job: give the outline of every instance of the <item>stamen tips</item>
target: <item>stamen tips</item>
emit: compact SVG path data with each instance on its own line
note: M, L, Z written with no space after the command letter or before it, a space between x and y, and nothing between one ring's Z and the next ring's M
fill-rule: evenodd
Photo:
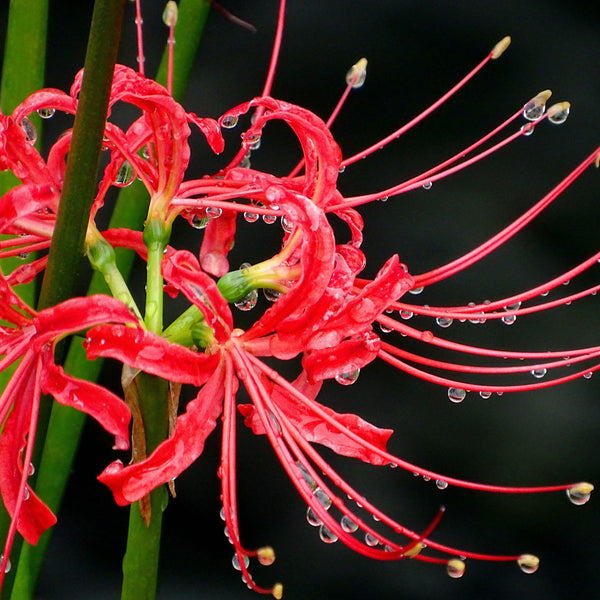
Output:
M283 595L283 585L280 583L278 583L273 586L272 593L273 597L277 600L281 600L281 599Z
M535 573L537 571L540 562L538 557L534 555L530 554L523 554L517 559L517 563L522 572L529 574Z
M363 57L348 70L345 80L347 85L351 86L354 89L360 88L364 84L366 77L366 68L368 63L367 59Z
M491 55L491 59L496 59L500 57L508 47L511 42L511 36L506 36L496 44L492 50Z
M261 565L268 566L272 565L275 561L276 556L273 548L269 546L258 548L257 553L257 558Z
M162 19L166 26L170 27L174 27L176 24L178 16L178 8L177 3L173 0L169 0L167 3L163 12Z
M464 562L459 559L450 559L447 563L447 574L452 578L460 578L463 576L466 567Z
M591 494L594 489L593 484L586 482L582 482L573 486L566 491L568 497L571 502L576 505L582 505L588 502L590 498Z
M422 542L418 542L404 552L402 556L405 558L413 558L417 556L425 547L425 546Z

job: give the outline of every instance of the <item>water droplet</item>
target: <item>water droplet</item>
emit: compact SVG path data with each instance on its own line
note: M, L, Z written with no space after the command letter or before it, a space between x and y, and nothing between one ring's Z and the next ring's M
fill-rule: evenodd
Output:
M531 370L531 374L536 378L540 379L544 377L547 373L547 369L545 368L538 368L540 369L535 369Z
M340 174L345 172L346 168L346 166L341 164L338 170L339 175Z
M296 462L296 464L304 479L308 484L310 488L314 491L317 487L315 482L311 475L309 473L305 466L301 463L300 462Z
M29 256L29 253L27 252L21 252L18 254L18 258L22 260L26 260Z
M322 522L311 507L308 507L307 510L306 517L307 521L311 526L316 527L322 525Z
M229 129L233 128L237 125L238 121L238 117L234 115L225 115L221 120L221 126L222 128Z
M132 184L135 178L135 173L133 168L128 161L124 161L119 169L115 178L114 185L117 187L126 187Z
M240 559L237 553L233 555L232 562L233 568L239 571L243 570L240 563ZM249 557L246 555L242 555L243 565L247 568L249 564Z
M439 479L434 483L436 483L436 487L441 490L445 490L448 486L448 482L447 482L443 480Z
M534 133L535 127L530 123L523 125L520 129L520 130L524 136L530 136Z
M11 570L11 564L10 559L8 559L5 566L4 572L7 573ZM5 555L1 554L0 554L0 564L3 560Z
M207 207L206 210L206 214L211 218L217 218L221 216L222 214L222 209L219 207Z
M265 223L269 225L274 224L277 219L277 215L263 214L262 218L264 223Z
M263 293L266 299L271 302L276 302L279 298L281 296L281 292L268 288L264 288Z
M256 150L260 148L261 142L261 135L258 133L254 133L252 134L243 134L243 145L250 150Z
M423 481L427 482L431 480L431 477L426 475L422 475Z
M242 299L238 302L234 303L234 304L239 310L246 311L253 309L256 305L258 297L258 293L257 290L253 290Z
M517 318L516 315L506 315L501 318L501 320L504 324L509 325L510 325L514 324Z
M367 61L365 58L361 58L358 62L353 65L346 73L345 80L347 85L351 85L353 89L361 88L366 79L366 73Z
M566 280L563 282L562 281L562 285L566 286L570 284L570 280L568 279Z
M32 144L35 144L37 137L37 132L35 127L28 117L23 117L20 125L25 134L26 141Z
M54 108L50 107L45 107L37 110L37 114L43 119L48 119L54 116L55 112L56 112Z
M462 402L465 398L467 393L464 389L452 387L448 388L448 397L452 402L457 403Z
M191 223L192 227L196 228L197 229L204 229L208 224L210 220L209 216L203 218L195 214L192 218Z
M268 566L272 565L275 561L276 557L273 548L269 546L258 548L257 553L257 558L260 564L264 566Z
M530 121L536 121L540 119L543 115L545 110L545 102L540 98L536 96L526 104L523 110L523 114L524 118Z
M286 233L291 233L294 229L295 226L293 221L290 219L288 215L285 215L281 217L281 225L283 229Z
M437 317L436 320L437 325L443 328L447 328L448 327L453 323L453 319L448 317Z
M28 487L25 487L23 493L23 498L26 502L30 497L30 492Z
M325 525L321 525L319 531L320 539L324 542L329 544L334 543L338 540L338 536L329 529Z
M244 219L249 223L254 223L258 220L259 216L258 214L249 212L244 212L243 215Z
M462 577L465 571L465 564L462 560L456 559L452 559L448 561L446 569L448 575L452 578L458 578Z
M490 398L492 394L490 391L483 391L483 390L479 392L480 397L486 399Z
M219 514L220 518L224 521L225 521L225 514L224 507L221 507Z
M517 559L517 563L522 572L529 574L535 573L538 569L540 560L537 556L529 554L524 554Z
M313 495L318 502L327 510L331 507L332 503L331 499L319 486L314 490Z
M358 530L358 526L348 515L343 515L341 519L340 524L343 530L347 533L353 533Z
M593 372L591 371L583 374L583 378L588 379L589 379L593 376Z
M379 323L379 327L382 332L385 333L389 333L393 331L393 328L383 324L384 323Z
M428 343L432 341L433 341L434 337L435 337L433 333L427 330L422 332L420 336L421 340Z
M571 503L578 506L585 504L589 501L592 492L594 488L593 485L586 482L582 482L570 488L566 492L568 497Z
M422 184L422 188L426 190L430 190L431 189L433 184L432 183L431 181L428 181Z
M558 111L548 115L548 121L555 125L559 125L564 123L567 119L569 115L570 109L567 105L566 107Z
M418 287L410 289L409 292L410 294L417 295L421 294L423 292L424 288L423 286L419 287Z
M407 310L401 310L399 313L400 317L404 320L408 320L413 317L414 312Z
M360 369L356 369L348 372L339 373L341 374L336 375L335 379L339 384L344 385L351 385L356 382L358 378L360 373Z
M378 539L373 535L369 533L365 533L365 544L371 547L375 547L376 546L380 543Z
M30 462L28 470L28 476L32 476L35 472L35 467L32 462L31 464Z

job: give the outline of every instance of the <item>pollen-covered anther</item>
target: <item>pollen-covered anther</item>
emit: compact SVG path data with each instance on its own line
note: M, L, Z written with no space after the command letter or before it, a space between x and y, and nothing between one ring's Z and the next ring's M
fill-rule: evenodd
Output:
M272 565L275 561L276 557L275 553L272 547L268 546L259 548L256 552L256 555L258 560L261 565L268 566Z
M280 583L278 583L273 586L272 593L273 597L277 600L281 600L281 599L283 595L283 585Z
M577 484L566 490L567 495L569 499L573 504L578 505L582 505L588 502L590 498L591 494L594 489L593 484L586 482L582 482Z
M413 558L417 556L426 546L422 542L418 542L410 547L409 549L404 552L402 556L405 558Z
M596 168L600 167L600 152L599 152L596 157L594 163Z
M523 554L517 559L517 563L519 567L524 573L529 574L535 573L539 567L539 559L537 556L530 554Z
M565 122L569 114L570 110L570 104L567 100L553 105L547 110L546 114L549 121L554 124L561 124Z
M345 78L346 84L350 86L354 89L360 88L364 84L366 77L366 68L368 63L367 59L363 57L348 70Z
M446 569L448 575L452 578L459 578L463 576L466 567L464 562L459 559L450 559L447 563Z
M506 36L496 44L492 50L491 55L491 59L496 59L500 57L508 47L511 42L511 36Z
M162 18L165 25L169 27L173 27L176 25L178 16L178 8L177 3L173 0L169 0L167 3L163 12Z

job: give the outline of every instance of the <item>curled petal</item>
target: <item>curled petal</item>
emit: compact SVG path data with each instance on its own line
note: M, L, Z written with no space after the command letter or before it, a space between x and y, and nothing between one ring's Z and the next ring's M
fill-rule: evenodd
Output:
M62 368L53 364L49 359L47 350L41 384L43 392L51 395L61 404L75 408L91 416L102 425L104 429L116 437L116 447L121 450L126 450L129 446L129 424L131 416L130 411L126 404L117 396L103 387L89 382L77 379L66 374Z
M91 359L101 356L114 358L130 366L171 381L197 385L205 383L219 363L219 354L210 355L194 352L180 345L171 343L151 332L120 325L101 325L89 330L86 340L87 357Z
M178 417L175 429L170 437L156 448L149 457L144 460L125 467L118 461L111 463L97 478L109 487L113 493L117 504L125 505L140 499L158 486L172 480L193 463L202 453L205 441L216 425L216 421L221 413L224 390L224 370L221 365L202 388L195 399L189 402L183 415Z
M217 121L211 118L199 118L193 113L188 113L187 116L190 122L194 123L204 135L210 147L214 153L219 154L224 150L224 141L220 127Z
M200 261L204 270L214 276L220 277L229 271L229 264L227 258L229 252L233 246L236 229L236 220L237 214L233 211L226 211L218 219L211 219L206 227L200 251Z

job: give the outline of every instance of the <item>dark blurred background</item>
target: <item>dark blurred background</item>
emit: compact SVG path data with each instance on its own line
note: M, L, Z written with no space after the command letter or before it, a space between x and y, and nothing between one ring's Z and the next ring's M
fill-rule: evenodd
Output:
M381 0L291 0L273 96L301 105L326 118L343 90L345 71L363 55L370 59L366 85L353 93L332 130L346 157L373 143L428 106L473 67L505 34L513 37L511 48L425 123L385 149L340 175L340 187L347 196L381 189L419 173L482 136L544 88L554 90L552 101L569 100L573 107L567 123L559 127L545 124L479 165L425 189L363 208L370 276L396 251L413 273L421 273L461 255L497 232L538 200L600 143L597 121L600 102L600 18L593 4L552 0L492 0L484 2ZM469 562L463 579L449 579L443 567L411 561L384 564L357 556L341 544L325 545L305 519L305 509L266 441L240 429L238 470L240 517L243 539L248 547L271 544L279 557L273 567L251 569L259 585L282 581L287 600L326 598L356 600L370 597L421 600L597 597L600 518L597 498L581 508L571 505L563 493L534 496L497 495L449 488L443 491L404 472L331 459L349 481L403 524L422 530L442 503L448 510L434 537L442 542L475 551L515 554L528 551L541 557L539 572L528 577L513 564ZM500 484L537 485L584 480L600 482L600 375L543 391L480 398L472 393L459 405L449 402L445 389L412 378L382 364L371 364L350 389L331 383L325 386L320 400L340 411L354 411L375 424L395 429L389 449L408 460L449 475ZM116 507L109 492L94 478L113 457L108 436L89 423L37 595L40 600L118 598L128 510ZM452 305L499 298L539 285L597 252L600 221L598 173L591 169L521 235L477 266L408 300L434 305ZM232 549L223 536L217 474L220 439L215 431L201 459L177 480L177 494L167 507L158 598L164 600L251 597L231 565ZM257 33L248 32L214 12L209 19L185 105L186 109L211 118L261 92L276 21L277 1L222 0L227 9L256 26ZM596 297L542 315L519 318L513 326L457 324L444 331L424 320L412 322L451 339L513 349L554 349L597 344L600 319ZM52 3L47 85L67 89L82 63L92 1ZM253 166L283 174L295 164L299 151L285 131L273 127L253 157ZM146 72L155 71L166 30L160 19L162 2L145 2ZM280 237L274 226L258 223L243 229L232 259L240 262L257 253L255 240ZM198 177L222 164L210 157L197 135L198 150L188 176ZM121 61L135 66L133 3L129 5ZM3 33L7 1L2 3L0 27ZM571 291L586 287L574 280ZM240 131L228 137L231 147Z

